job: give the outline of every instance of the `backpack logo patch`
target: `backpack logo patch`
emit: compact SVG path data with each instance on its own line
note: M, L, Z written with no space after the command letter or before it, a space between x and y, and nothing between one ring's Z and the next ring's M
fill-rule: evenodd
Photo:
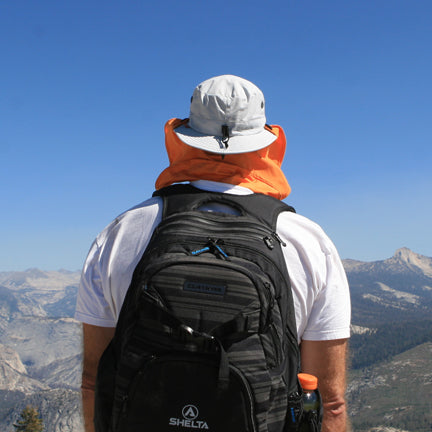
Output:
M196 406L192 405L187 405L183 408L182 413L183 417L186 419L188 419L193 420L197 418L199 414L198 408Z
M226 285L218 285L210 283L205 282L193 281L185 281L183 286L183 290L186 291L196 292L200 293L220 295L223 296L226 290Z
M209 429L207 422L201 420L197 420L198 416L199 416L199 412L198 408L194 405L189 405L184 406L182 410L182 414L183 418L178 418L174 417L170 418L169 425L173 426L196 429Z

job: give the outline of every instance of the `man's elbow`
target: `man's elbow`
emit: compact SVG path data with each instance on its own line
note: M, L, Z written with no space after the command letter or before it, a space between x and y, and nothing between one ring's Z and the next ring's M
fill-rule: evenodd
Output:
M82 374L81 386L81 390L84 392L94 392L96 384L96 377L94 374L86 372L85 368Z
M345 432L349 430L347 416L347 405L344 397L340 396L327 401L323 402L323 425L322 432Z
M334 418L342 416L345 416L347 412L347 405L344 397L339 397L335 399L323 403L324 412L328 415Z

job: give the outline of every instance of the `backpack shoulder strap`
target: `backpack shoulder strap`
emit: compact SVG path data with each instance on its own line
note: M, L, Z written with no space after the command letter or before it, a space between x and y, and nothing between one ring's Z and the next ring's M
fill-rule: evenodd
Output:
M278 216L281 212L288 211L295 212L294 208L275 198L265 195L257 193L246 195L235 195L224 193L203 191L188 184L181 184L177 185L172 185L154 192L153 196L160 196L164 199L163 219L176 213L196 210L205 205L211 203L218 203L227 205L237 210L239 214L245 216L248 214L252 215L263 223L275 230Z

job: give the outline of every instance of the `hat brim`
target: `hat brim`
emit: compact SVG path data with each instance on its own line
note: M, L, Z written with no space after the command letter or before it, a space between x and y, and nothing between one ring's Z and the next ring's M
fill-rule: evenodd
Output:
M277 136L265 129L258 133L250 135L239 135L230 137L227 146L222 142L223 136L213 136L205 135L185 125L182 125L174 130L180 140L189 146L213 153L224 154L237 154L250 152L259 150L268 146L276 140Z

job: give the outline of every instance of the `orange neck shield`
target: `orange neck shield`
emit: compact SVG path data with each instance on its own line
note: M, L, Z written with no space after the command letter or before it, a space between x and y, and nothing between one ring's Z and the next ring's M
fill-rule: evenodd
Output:
M237 154L228 154L223 157L219 154L211 153L189 146L181 141L173 131L188 120L172 119L165 124L165 143L170 165L161 173L156 182L156 190L176 183L188 181L205 180L220 182L246 187L254 192L272 196L281 200L287 197L291 191L290 187L281 168L286 146L286 139L283 130L280 126L272 126L269 130L277 136L276 140L266 148L254 152Z

